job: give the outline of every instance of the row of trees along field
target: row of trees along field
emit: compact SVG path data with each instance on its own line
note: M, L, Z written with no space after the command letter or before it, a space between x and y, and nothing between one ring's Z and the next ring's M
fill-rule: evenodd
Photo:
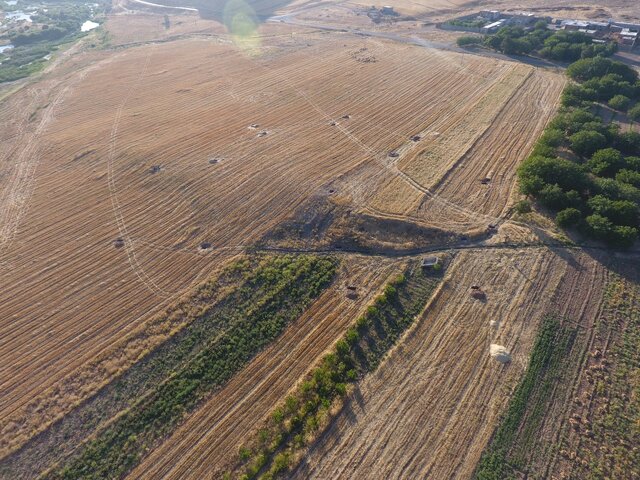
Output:
M244 480L256 479L271 480L284 477L289 470L294 467L302 452L330 425L332 407L346 397L349 386L376 369L385 355L417 318L442 277L441 263L430 273L413 266L386 285L384 292L377 296L374 302L336 344L332 352L323 357L319 365L307 375L296 390L285 399L284 403L273 410L270 418L257 433L257 438L249 438L247 443L240 448L238 462L233 468L237 476L229 472L222 478L237 477Z
M476 36L466 36L458 38L458 45L463 46L484 44L483 45L506 54L533 55L558 61L571 62L584 58L592 58L598 56L609 56L617 51L617 44L612 42L600 44L593 43L592 38L581 32L571 31L553 31L548 29L545 21L538 21L532 30L527 31L521 27L509 26L501 28L496 34L487 36L483 38Z
M603 121L603 116L624 118L625 110L629 119L640 122L640 83L637 72L624 64L601 56L579 60L569 66L566 74L577 83L568 85L562 94L562 107L541 136L528 159L519 166L518 173L521 192L532 197L555 214L556 223L563 228L575 228L587 235L615 247L629 248L638 238L640 194L640 133L630 130L622 132L619 123Z

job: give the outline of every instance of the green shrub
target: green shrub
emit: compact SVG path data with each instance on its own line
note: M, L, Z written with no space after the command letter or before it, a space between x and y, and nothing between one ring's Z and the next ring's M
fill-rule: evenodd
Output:
M628 113L628 117L632 120L638 122L640 122L640 103L629 109Z
M557 225L563 228L573 227L578 225L582 219L582 214L578 209L574 208L567 208L558 212L555 220Z
M526 200L521 200L516 203L514 207L516 212L520 214L524 214L528 213L532 211L532 208L530 202Z
M630 98L624 95L619 94L614 96L609 100L608 105L612 108L619 111L626 111L628 108L631 102Z
M482 43L482 38L477 36L462 36L457 39L456 42L458 46L465 47L463 46L477 45Z

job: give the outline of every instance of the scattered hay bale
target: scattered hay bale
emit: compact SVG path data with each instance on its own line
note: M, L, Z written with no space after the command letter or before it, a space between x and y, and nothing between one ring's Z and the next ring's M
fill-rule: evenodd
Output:
M470 294L472 298L482 301L486 301L486 294L480 287L476 285L472 285L471 289L470 290Z
M496 344L490 344L490 356L499 362L503 364L509 363L511 360L510 354L507 349L503 346Z

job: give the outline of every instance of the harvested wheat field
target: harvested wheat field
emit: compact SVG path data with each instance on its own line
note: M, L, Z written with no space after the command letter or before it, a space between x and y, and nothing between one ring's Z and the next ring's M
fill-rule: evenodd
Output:
M515 166L522 161L552 115L564 82L560 74L535 70L530 67L514 65L480 97L470 101L450 115L435 116L434 124L394 150L398 156L392 160L397 166L398 176L392 179L376 193L369 206L379 213L404 216L432 225L444 226L452 230L469 230L496 222L510 202L515 180Z
M295 472L294 478L467 478L471 477L514 385L527 365L529 353L539 320L550 310L572 315L580 312L592 315L601 298L592 289L575 283L580 278L589 279L596 289L601 285L603 268L588 258L560 255L545 249L489 253L475 251L458 254L441 287L418 322L379 370L361 383L349 396L348 401L329 429L311 449ZM510 363L503 364L490 354L503 346L510 357ZM470 295L472 285L479 285L485 295L478 299Z
M109 376L95 377L79 389L62 394L57 386L83 363L112 349L118 340L142 325L160 308L215 271L228 259L293 211L309 194L361 163L371 162L383 177L390 169L381 160L400 138L409 138L458 106L447 94L453 88L470 103L515 67L503 63L377 41L336 42L311 37L312 46L283 55L265 45L266 56L251 58L219 40L186 40L119 51L69 78L68 85L37 121L40 126L30 144L18 145L12 155L32 160L28 149L37 149L39 161L19 177L33 190L20 204L20 229L9 224L2 272L1 313L12 321L2 324L2 386L8 393L0 402L2 431L11 432L8 444L19 443L98 388ZM27 195L28 189L15 182L11 198Z
M237 447L262 419L270 413L272 407L291 390L309 368L341 335L349 323L363 311L391 275L401 270L402 262L380 261L376 259L354 258L346 261L342 267L342 273L335 284L279 339L273 345L258 356L223 389L210 398L179 430L148 457L128 478L215 478L223 474L225 466L237 455ZM365 293L354 300L345 297L345 285L356 285Z
M517 170L558 110L567 78L561 65L455 45L455 33L438 31L433 22L481 8L474 2L436 0L392 3L399 14L372 21L365 1L290 1L209 2L118 0L99 15L100 27L59 47L32 76L0 85L0 479L146 478L479 478L495 452L513 472L583 472L583 446L599 451L587 424L573 417L591 415L630 393L621 385L602 387L610 351L622 352L614 365L623 371L636 359L624 349L638 312L637 251L614 257L602 244L581 238L584 229L566 230L518 187ZM621 3L609 3L598 10L590 0L572 10L561 1L557 10L600 17ZM608 120L634 131L638 123L610 108ZM547 329L566 343L544 351ZM539 372L540 351L561 363ZM521 424L507 450L500 431ZM528 403L517 423L509 415L523 397ZM617 186L621 198L638 190L631 184ZM623 428L607 448L630 438ZM522 1L541 13L555 7ZM568 126L557 141L560 149L567 147ZM611 183L593 181L592 190L612 188ZM632 19L633 8L622 5L622 12Z

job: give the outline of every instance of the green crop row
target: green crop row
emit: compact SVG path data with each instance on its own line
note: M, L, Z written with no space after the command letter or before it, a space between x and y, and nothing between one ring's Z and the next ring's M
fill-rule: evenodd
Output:
M210 392L224 383L267 345L283 332L286 326L301 314L311 301L317 297L330 283L335 275L337 263L333 258L304 255L273 257L262 265L254 275L249 274L240 292L230 296L239 302L228 312L239 320L230 324L220 335L203 342L199 342L202 331L194 337L188 337L184 347L195 352L179 365L161 382L154 387L93 440L89 442L62 467L47 474L44 478L59 479L78 479L119 478L139 462L145 452L157 444L160 439L174 430L184 415L195 408ZM198 344L198 349L191 349L194 343Z
M240 449L238 462L234 469L235 474L245 480L256 478L270 479L282 476L292 467L298 454L311 443L321 430L328 426L331 406L347 397L348 385L353 384L377 367L384 356L403 333L417 318L440 279L440 272L426 273L416 267L391 281L373 303L336 344L334 350L323 358L318 366L309 373L296 391L285 399L283 404L274 409L266 426L258 431L257 438L249 438L246 445Z
M536 433L542 422L560 371L573 343L576 333L575 329L561 325L558 319L552 316L544 318L532 350L528 367L524 376L514 392L507 409L487 449L483 455L476 471L475 478L481 480L502 480L519 477L514 473L523 466L518 453L527 451L535 443Z

